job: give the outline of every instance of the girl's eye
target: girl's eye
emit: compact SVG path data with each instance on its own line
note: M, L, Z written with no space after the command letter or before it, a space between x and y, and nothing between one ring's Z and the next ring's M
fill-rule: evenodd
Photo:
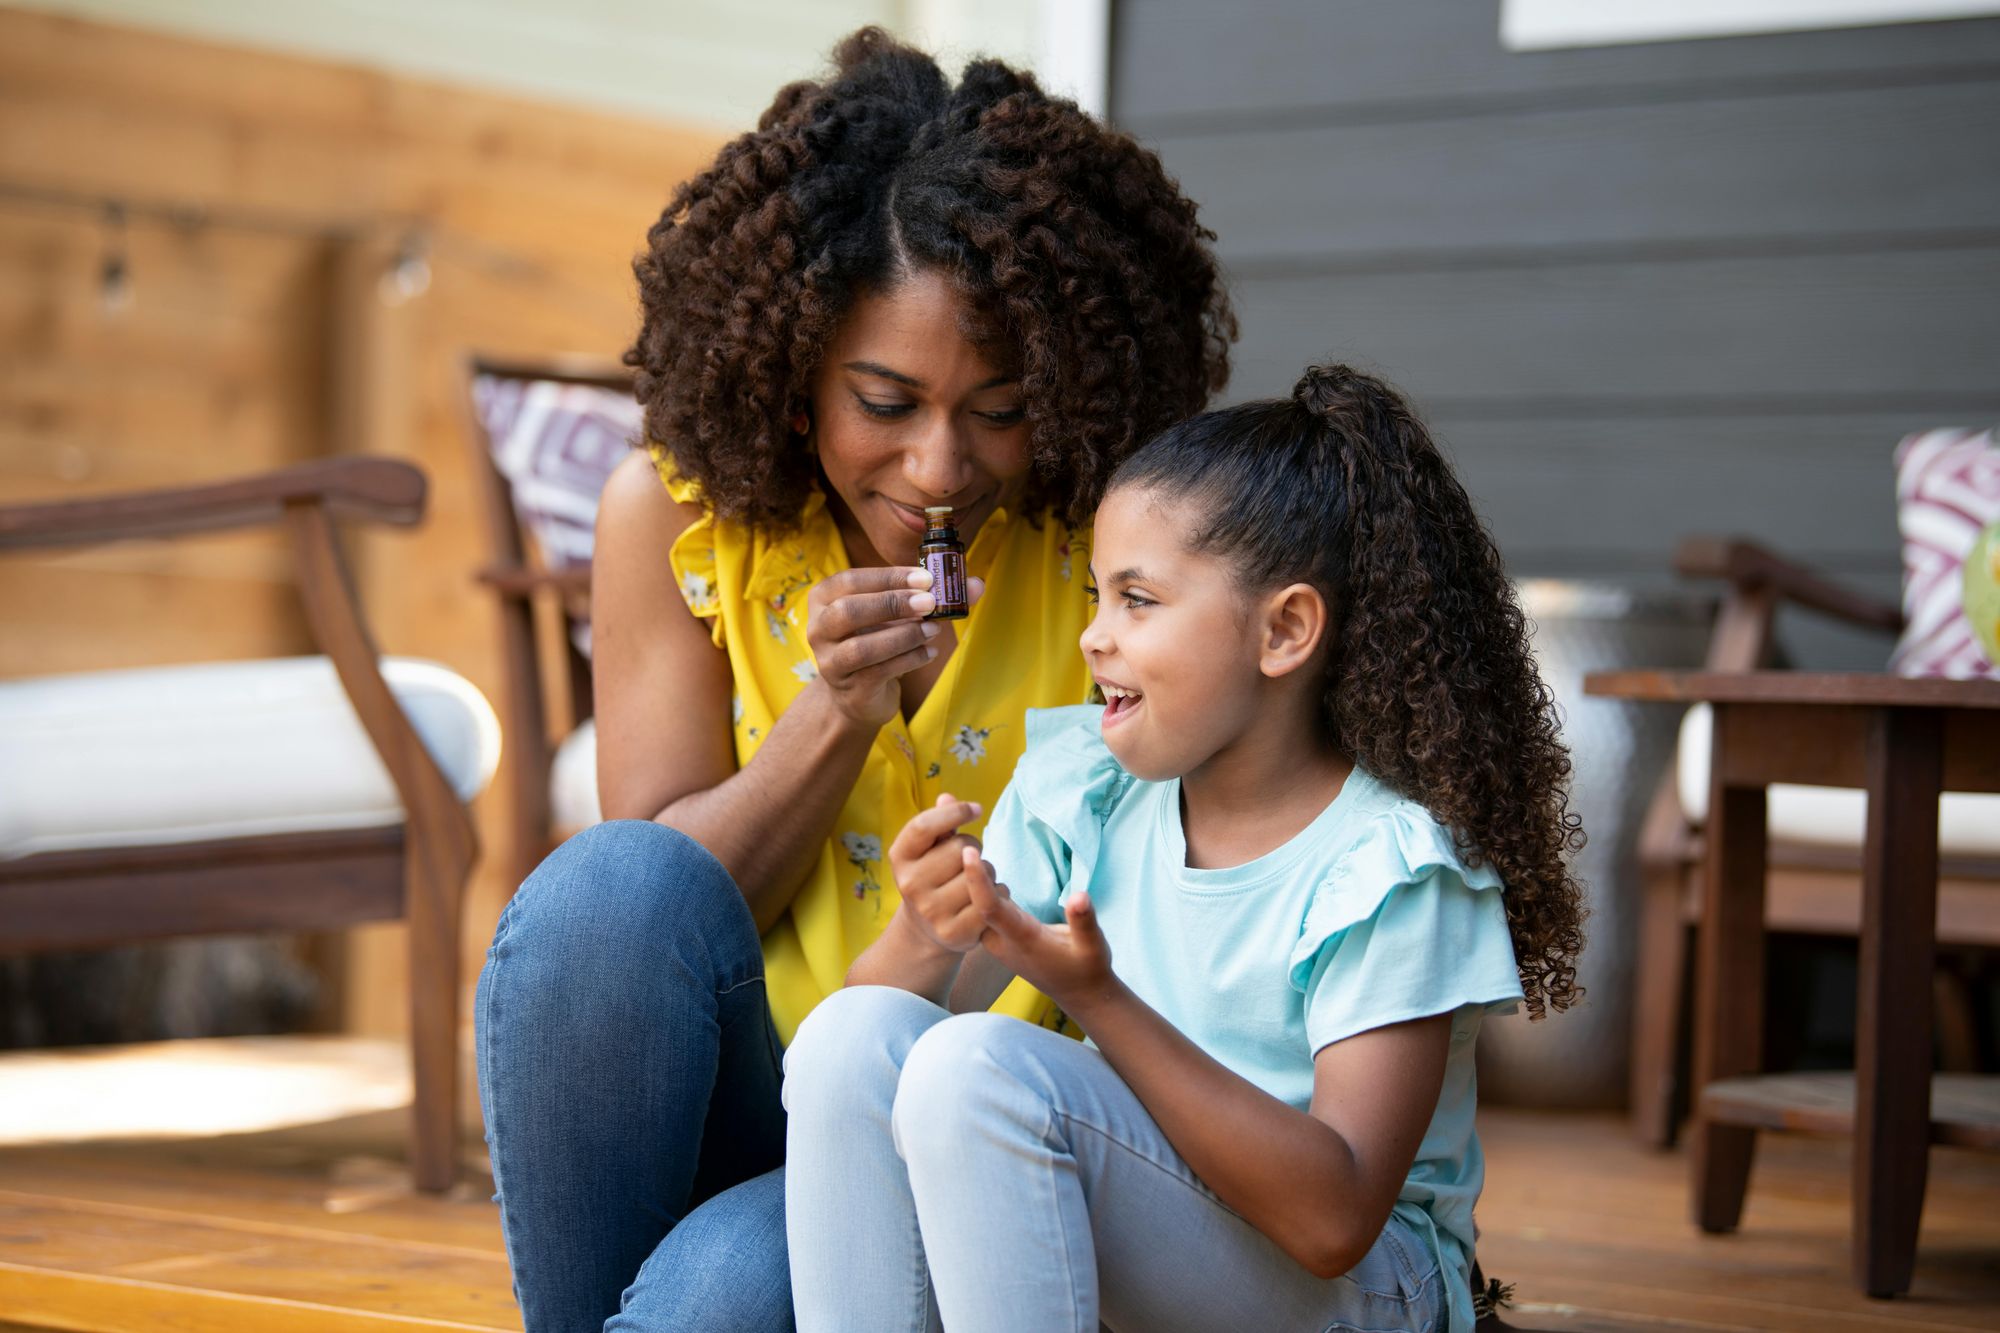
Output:
M1092 604L1097 604L1100 600L1100 590L1093 582L1084 584L1084 591L1088 601Z
M1153 605L1153 601L1129 590L1121 595L1124 603L1128 609L1138 609Z
M857 395L856 401L865 413L875 418L888 420L899 419L906 416L914 410L914 405L907 403L882 403Z
M993 426L1004 427L1018 424L1025 419L1025 408L1014 408L1001 411L983 412L976 414Z

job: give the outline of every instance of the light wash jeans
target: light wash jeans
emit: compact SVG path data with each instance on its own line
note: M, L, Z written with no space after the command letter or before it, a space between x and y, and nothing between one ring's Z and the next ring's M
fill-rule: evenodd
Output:
M786 1216L797 1326L804 1333L880 1333L947 1328L952 1333L1097 1333L1101 1323L1122 1333L1210 1330L1431 1330L1446 1322L1440 1270L1416 1236L1394 1218L1364 1260L1341 1278L1315 1278L1219 1200L1183 1162L1133 1093L1095 1049L1018 1020L991 1014L952 1015L918 996L886 987L855 987L834 994L812 1012L784 1057L787 1118Z
M760 942L746 901L723 867L691 838L649 821L621 821L594 826L565 842L532 874L503 911L477 990L478 1083L515 1290L528 1333L772 1333L792 1326L784 1238L779 1046L766 1003Z

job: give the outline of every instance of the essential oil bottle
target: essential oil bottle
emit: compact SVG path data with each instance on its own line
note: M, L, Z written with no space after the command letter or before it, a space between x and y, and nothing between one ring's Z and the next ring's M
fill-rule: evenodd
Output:
M932 575L931 592L935 599L935 608L925 619L963 619L969 614L969 607L965 551L954 523L954 510L949 507L926 507L926 530L920 550L921 563Z

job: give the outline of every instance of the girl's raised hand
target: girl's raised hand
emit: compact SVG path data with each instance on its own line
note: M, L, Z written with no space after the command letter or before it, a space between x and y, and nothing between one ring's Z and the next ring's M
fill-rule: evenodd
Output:
M894 717L901 704L901 677L933 660L940 650L935 640L943 631L943 623L922 619L936 606L927 569L908 567L868 567L843 570L817 583L808 594L807 639L819 674L841 712L863 726L878 728ZM983 582L969 579L968 598L975 601L983 590Z
M962 871L963 857L979 862L980 844L970 835L956 832L961 825L979 817L982 808L976 803L960 801L948 794L941 794L933 808L917 813L890 844L889 859L904 911L916 927L937 946L955 953L966 953L977 946L985 924L980 910L974 906Z
M995 882L992 869L974 848L961 850L962 877L972 903L986 927L978 942L996 959L1067 1009L1076 997L1099 993L1114 979L1110 948L1099 927L1087 891L1073 892L1065 902L1065 924L1048 926L1013 903L1005 887Z

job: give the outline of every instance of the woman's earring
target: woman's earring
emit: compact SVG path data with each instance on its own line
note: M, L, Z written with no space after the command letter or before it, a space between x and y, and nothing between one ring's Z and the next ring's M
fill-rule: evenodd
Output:
M790 422L791 428L794 434L804 436L809 433L811 424L809 415L801 409L793 415Z

